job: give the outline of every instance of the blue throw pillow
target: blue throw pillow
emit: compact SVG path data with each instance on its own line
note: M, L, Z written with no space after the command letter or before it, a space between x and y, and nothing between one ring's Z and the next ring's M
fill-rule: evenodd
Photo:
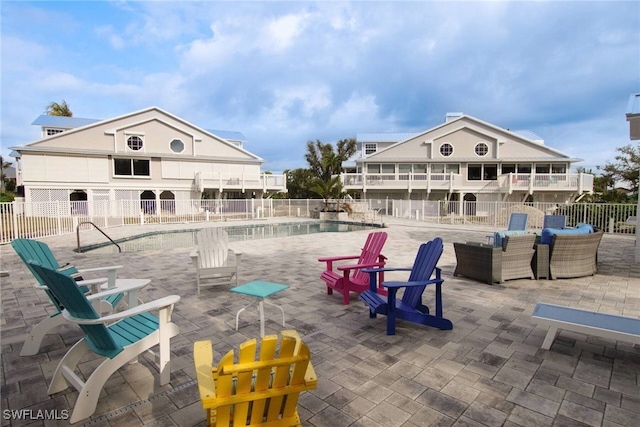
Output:
M516 235L522 235L527 234L529 233L525 230L508 230L504 231L495 232L494 237L493 246L496 247L502 247L503 245L504 238L505 236Z
M550 228L544 228L541 233L540 243L545 244L551 244L553 239L553 235L569 235L586 234L590 234L594 232L593 227L589 224L580 224L575 228L556 229Z

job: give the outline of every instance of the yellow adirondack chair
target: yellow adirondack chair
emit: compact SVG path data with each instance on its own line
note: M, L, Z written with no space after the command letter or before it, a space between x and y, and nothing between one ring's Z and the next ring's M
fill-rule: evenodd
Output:
M234 362L234 349L223 356L217 366L212 366L213 356L213 347L211 341L199 341L194 343L194 360L201 402L207 413L208 426L226 427L231 426L301 426L297 408L298 399L300 392L317 388L317 378L310 360L310 351L306 344L302 342L296 331L283 330L278 355L276 351L278 340L278 335L269 335L262 338L258 357L256 357L257 339L252 339L241 344L238 353L238 361Z

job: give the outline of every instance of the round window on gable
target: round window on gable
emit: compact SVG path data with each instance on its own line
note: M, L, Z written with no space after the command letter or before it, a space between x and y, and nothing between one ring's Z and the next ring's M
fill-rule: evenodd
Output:
M136 135L132 136L127 137L127 145L130 149L134 151L138 151L142 149L143 147L143 141L141 137Z
M479 142L475 147L475 153L479 156L484 156L488 154L489 148L487 144L482 142Z
M170 143L170 147L173 152L176 153L180 153L184 151L185 147L185 146L184 142L179 139L173 139Z
M452 145L448 143L445 143L440 146L440 154L445 157L451 156L453 153L453 147Z

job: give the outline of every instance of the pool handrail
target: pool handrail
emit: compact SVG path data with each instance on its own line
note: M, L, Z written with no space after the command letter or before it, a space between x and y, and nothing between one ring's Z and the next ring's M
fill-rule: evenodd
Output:
M121 247L102 230L97 225L90 221L82 221L84 222L79 222L77 226L76 225L77 245L77 252L81 254L80 235L80 226L84 224L90 224L92 225L101 233L112 243L117 247L120 253L122 252L122 251Z

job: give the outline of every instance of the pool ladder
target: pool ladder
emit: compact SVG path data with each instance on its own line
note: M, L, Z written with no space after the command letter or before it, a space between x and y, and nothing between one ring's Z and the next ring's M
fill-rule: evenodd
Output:
M80 237L80 226L84 224L91 224L97 230L101 233L113 244L118 248L119 252L123 252L122 251L121 247L102 230L97 225L90 221L82 221L84 222L79 222L76 228L77 242L77 252L81 254Z

